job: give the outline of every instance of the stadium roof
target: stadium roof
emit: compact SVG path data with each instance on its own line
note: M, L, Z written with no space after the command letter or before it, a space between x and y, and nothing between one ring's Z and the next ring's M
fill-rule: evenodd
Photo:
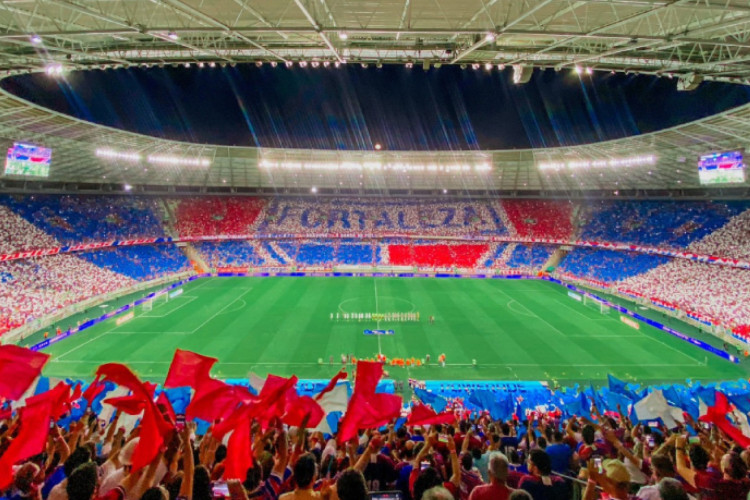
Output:
M750 78L750 4L736 0L330 0L138 0L18 0L0 2L0 70L40 71L53 62L71 69L98 68L141 64L270 62L329 61L356 63L472 64L521 65L528 67L584 68L668 75L686 78L687 84L704 78L747 83Z
M0 90L0 146L9 147L15 141L29 142L53 149L50 177L44 182L120 186L156 186L167 190L182 186L206 189L264 190L287 192L308 192L312 187L342 193L378 192L401 193L432 191L533 193L632 190L686 190L700 188L697 169L698 157L703 154L746 147L750 141L750 104L706 118L661 131L627 138L574 147L474 152L325 151L321 150L265 149L194 144L159 139L89 123L30 103ZM0 188L16 187L37 178L0 176Z

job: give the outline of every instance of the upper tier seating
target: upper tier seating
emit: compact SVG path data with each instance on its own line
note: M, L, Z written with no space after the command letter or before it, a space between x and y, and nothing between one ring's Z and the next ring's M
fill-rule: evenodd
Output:
M257 230L262 233L273 234L367 233L383 234L394 233L452 235L498 235L507 233L500 213L503 209L498 202L477 202L399 199L395 198L375 199L274 198L269 204L263 221Z
M573 231L572 221L573 205L570 201L546 200L503 200L502 204L508 216L516 231L517 235L522 237L558 239L568 241Z
M62 245L71 245L84 243L161 237L165 236L159 215L158 201L153 198L122 196L83 196L29 195L31 196L0 196L0 204L6 205L29 222L55 238ZM35 245L36 249L45 245Z
M739 214L747 208L747 202L728 202L658 201L637 201L619 200L590 202L583 205L579 217L579 223L582 227L579 240L626 243L668 248L683 249L693 242L702 238L727 223L730 218Z
M575 248L569 252L560 264L557 270L580 277L605 282L616 282L648 271L658 266L669 262L669 258L665 257L645 254L585 248Z
M188 237L218 235L243 235L252 233L256 220L261 213L266 203L265 199L248 197L201 197L197 198L182 198L169 201L176 220L173 225L181 237Z

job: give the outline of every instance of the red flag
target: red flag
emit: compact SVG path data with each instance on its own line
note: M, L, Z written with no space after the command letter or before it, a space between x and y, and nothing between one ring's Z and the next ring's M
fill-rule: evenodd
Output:
M315 396L315 400L319 400L327 393L333 390L336 386L339 381L346 379L348 375L347 372L342 370L333 377L322 391Z
M138 415L146 409L146 403L141 397L135 396L122 396L120 397L114 397L105 399L102 403L110 405L124 413L131 415Z
M172 425L176 425L176 415L172 405L165 391L162 391L159 395L157 399L156 404L165 416L171 423Z
M731 407L727 398L723 393L716 391L715 396L715 405L707 408L707 414L700 417L699 420L709 422L715 425L734 441L744 448L750 447L750 439L742 433L740 429L732 425L727 419L727 414L731 411Z
M408 426L423 425L450 424L455 423L456 417L452 412L443 412L439 414L432 409L422 404L418 404L413 407L411 413L408 418L407 423Z
M211 368L218 360L215 358L205 356L189 351L178 349L175 352L164 386L166 388L172 388L184 386L189 386L197 389L201 382L208 378Z
M282 418L282 422L290 426L301 427L305 417L308 417L307 427L313 428L318 425L325 415L324 411L317 401L308 396L296 397L286 405L285 414Z
M191 420L197 418L210 422L221 419L226 418L234 412L241 403L251 401L257 398L245 388L240 386L235 386L218 381L213 381L208 384L204 383L195 395L186 409L186 418Z
M227 457L225 461L225 479L244 479L248 468L252 467L252 452L250 438L250 425L253 419L257 418L262 424L266 424L277 417L282 417L285 413L287 402L296 395L293 388L298 379L294 376L287 379L271 375L270 374L257 400L243 402L240 407L230 415L222 422L214 426L213 434L218 440L230 431L234 431L228 443Z
M46 443L53 411L65 390L70 390L67 386L58 385L54 389L27 399L26 404L20 411L20 426L18 434L0 458L0 491L8 487L13 482L13 465L43 451Z
M395 395L375 393L376 386L382 374L383 367L382 363L359 361L357 365L357 370L354 391L345 415L339 427L338 439L339 443L343 443L357 436L357 430L383 425L400 414L402 402L401 398Z
M163 417L154 403L152 384L145 384L126 366L115 362L99 366L97 373L118 384L131 390L133 400L140 400L144 406L144 415L140 424L140 439L133 456L132 470L137 471L151 463L157 455L167 436L173 428Z
M106 389L106 384L100 382L100 378L98 375L93 382L89 385L83 393L81 397L86 400L89 405Z
M13 345L0 345L0 398L6 398L12 400L16 400L20 398L40 374L42 369L48 360L49 355Z

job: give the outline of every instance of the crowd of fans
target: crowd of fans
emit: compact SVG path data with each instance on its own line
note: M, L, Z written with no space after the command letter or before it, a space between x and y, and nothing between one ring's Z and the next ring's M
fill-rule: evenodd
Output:
M178 350L163 387L187 386L195 391L191 401L175 406L169 391L155 392L156 386L139 380L125 365L113 363L100 366L95 380L84 389L62 381L50 391L43 391L0 414L0 498L11 500L308 500L369 500L371 493L390 492L389 499L414 500L703 500L745 500L750 490L750 438L726 418L729 412L736 421L737 410L717 388L698 388L708 407L698 419L685 412L680 418L649 422L640 416L670 408L653 402L642 406L652 395L664 398L662 390L650 392L643 400L606 412L595 403L572 413L566 408L514 410L510 418L495 418L490 410L467 410L459 402L440 413L416 399L405 408L399 396L374 392L382 370L377 363L358 363L354 392L343 400L343 415L320 427L330 396L340 388L341 372L314 397L298 395L295 388L296 378L268 376L254 392L210 378L208 372L217 360ZM2 375L26 376L25 382L0 383L0 392L16 402L45 362L44 355L5 348L2 357L28 360L29 366L0 367ZM117 384L129 396L107 397ZM629 386L613 387L618 394L630 394ZM396 404L374 403L379 397Z
M695 253L715 256L732 258L742 260L750 260L750 209L731 219L728 223L712 233L697 241L688 246L688 250Z
M622 287L639 293L648 298L655 298L675 305L685 311L693 311L717 320L729 327L750 324L750 270L731 268L695 262L679 259L675 259L646 273L620 281Z
M262 213L266 203L265 199L250 197L215 197L208 196L204 197L179 198L167 200L175 217L174 226L181 237L193 237L219 235L243 235L252 233L257 220Z
M474 201L422 200L391 198L380 199L354 198L331 199L327 198L273 198L266 207L265 218L258 227L257 232L264 234L309 234L332 233L348 234L353 233L373 233L384 234L391 233L437 235L444 236L490 235L507 234L508 230L502 220L502 204L498 201Z
M443 244L421 245L389 245L388 250L390 264L396 266L412 266L442 269L463 268L473 268L477 266L481 257L487 253L489 245L455 244Z
M193 246L199 251L205 262L211 269L228 268L253 267L258 267L265 264L265 259L257 253L257 249L252 243L244 240L231 240L233 241L215 242L206 241L197 243Z
M65 307L104 293L108 293L135 284L134 280L128 277L100 267L71 254L63 254L38 258L0 262L0 334L23 325L29 321L49 315Z
M544 238L564 240L569 240L573 234L573 226L572 222L573 212L573 203L569 201L545 200L511 200L502 200L502 205L518 236L532 238Z
M625 243L664 248L682 249L723 226L733 217L750 208L747 202L647 201L639 201L617 200L618 201L592 201L582 204L577 220L580 230L580 234L577 239L587 241Z
M173 244L161 244L159 245L142 245L106 248L101 250L81 252L75 255L92 263L97 266L131 278L138 281L147 281L191 270L191 264L183 252Z
M669 258L665 257L645 254L577 247L568 252L559 265L559 271L579 277L602 282L613 283L644 273L669 262Z
M0 254L8 254L23 250L53 248L60 246L54 238L14 213L7 207L0 205Z
M62 195L0 196L0 204L9 207L14 212L55 238L62 246L69 245L109 241L164 237L161 213L158 200L154 198L123 196L78 195L74 196Z

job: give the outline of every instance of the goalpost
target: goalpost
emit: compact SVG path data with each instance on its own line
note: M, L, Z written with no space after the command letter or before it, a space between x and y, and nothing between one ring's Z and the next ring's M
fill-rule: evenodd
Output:
M584 295L583 298L583 302L585 306L599 310L600 314L605 315L610 314L610 308L604 303L598 300L588 296Z
M152 298L142 303L142 311L147 312L153 310L154 306L168 301L168 293L163 293Z

